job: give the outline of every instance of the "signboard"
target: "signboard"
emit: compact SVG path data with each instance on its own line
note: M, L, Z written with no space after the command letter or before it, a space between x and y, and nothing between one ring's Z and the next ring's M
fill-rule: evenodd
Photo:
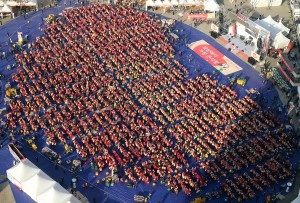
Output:
M219 26L215 25L217 24L211 23L211 29L215 32L219 33Z
M243 69L235 63L226 56L204 40L200 40L193 43L188 47L191 49L212 66L221 72L222 74L227 75L228 75Z
M187 19L207 19L208 16L207 13L203 13L201 14L189 14L187 15Z
M210 19L214 19L215 17L215 13L201 13L199 14L187 14L186 17L188 20L191 19L205 19L203 20Z
M251 57L253 57L256 61L260 61L260 55L255 52L256 51L251 51Z

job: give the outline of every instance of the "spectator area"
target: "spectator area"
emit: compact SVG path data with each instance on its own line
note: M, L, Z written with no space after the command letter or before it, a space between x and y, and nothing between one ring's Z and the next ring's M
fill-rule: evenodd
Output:
M282 105L275 89L270 82L264 83L264 79L251 67L225 48L203 33L176 20L171 26L162 26L160 22L161 16L119 6L95 4L85 7L78 7L62 11L63 7L58 7L30 14L26 20L20 17L1 27L1 40L2 50L7 51L7 58L0 61L1 70L6 79L17 91L19 97L13 99L7 106L8 114L2 116L9 128L3 130L6 136L13 135L23 148L23 153L33 162L66 188L70 188L71 178L78 177L78 189L92 202L133 202L134 195L141 195L150 197L149 202L189 202L198 197L204 197L210 202L238 201L263 202L267 196L282 191L281 185L287 183L293 176L299 155L296 149L297 143L293 130L284 128L288 122L285 111L278 110ZM205 41L237 65L240 70L231 74L224 75L188 47L192 43L201 40ZM22 50L9 50L8 40L17 41L16 33L21 31L30 38L31 48ZM41 149L47 145L61 156L61 165L42 156ZM1 160L0 169L1 174L12 165L12 160L4 146L0 151ZM119 178L119 183L110 184L103 179L110 174L113 169ZM48 27L42 19L50 14L61 16ZM73 168L71 160L79 160L83 165L79 168ZM246 81L242 87L236 83L239 78ZM13 191L21 200L25 194ZM33 141L37 149L28 144L28 140ZM180 39L171 38L171 33L176 34ZM14 69L6 70L7 65L13 65ZM10 53L15 51L15 60Z

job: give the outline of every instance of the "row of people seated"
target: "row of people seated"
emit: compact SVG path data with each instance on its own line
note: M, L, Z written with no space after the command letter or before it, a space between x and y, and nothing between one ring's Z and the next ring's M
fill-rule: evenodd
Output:
M232 179L227 179L222 185L222 189L229 198L240 201L245 201L255 197L257 191L262 192L264 187L269 187L275 184L277 184L281 181L292 176L292 166L287 157L279 155L276 156L271 158L264 162L265 163L260 164L246 172L241 175L235 174Z
M244 168L247 168L256 163L273 156L281 152L285 152L287 150L292 150L296 145L296 140L292 136L287 134L282 130L266 134L261 137L256 137L249 140L249 143L240 145L233 149L227 150L223 153L212 158L200 164L203 169L207 172L212 180L216 181L220 181L220 178L226 176L230 173L231 174L238 172Z

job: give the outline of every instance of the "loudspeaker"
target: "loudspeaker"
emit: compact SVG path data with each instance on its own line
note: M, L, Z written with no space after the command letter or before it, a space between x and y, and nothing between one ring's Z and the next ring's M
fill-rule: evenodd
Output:
M255 65L257 61L252 57L250 57L249 56L248 61L251 65Z
M213 31L211 31L210 34L212 37L216 39L217 37L218 39L218 33Z

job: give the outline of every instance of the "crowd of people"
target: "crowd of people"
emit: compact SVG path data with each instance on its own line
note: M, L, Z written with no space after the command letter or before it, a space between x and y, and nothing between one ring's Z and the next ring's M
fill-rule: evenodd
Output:
M269 186L269 184L288 177L292 174L288 160L278 163L272 156L286 150L294 149L295 141L291 134L285 133L283 128L276 128L280 123L271 112L265 111L249 96L239 99L237 94L231 87L220 84L208 74L203 74L193 79L188 79L188 71L175 59L167 28L161 25L159 21L148 14L129 8L107 4L96 4L67 10L62 15L45 29L45 34L32 43L31 48L15 55L18 69L12 77L12 83L17 85L18 96L9 102L10 110L7 116L10 129L16 129L20 126L22 136L43 131L48 145L71 143L83 161L91 159L101 171L108 167L121 175L121 180L125 182L129 181L135 185L140 181L147 183L160 182L176 193L182 191L188 196L213 182L221 182L223 191L231 198L242 198L253 197L253 192ZM236 173L258 163L257 169L238 177ZM236 178L244 183L242 193L230 177L234 173ZM267 174L265 167L277 167L280 173ZM221 177L227 179L222 183Z
M280 181L291 177L292 166L286 158L282 156L278 155L278 156L273 157L268 160L262 164L259 164L248 172L246 172L241 175L235 174L232 179L227 179L222 185L223 190L225 191L230 198L240 200L238 201L248 200L255 197L255 190L262 192L264 187L269 187L280 182Z

